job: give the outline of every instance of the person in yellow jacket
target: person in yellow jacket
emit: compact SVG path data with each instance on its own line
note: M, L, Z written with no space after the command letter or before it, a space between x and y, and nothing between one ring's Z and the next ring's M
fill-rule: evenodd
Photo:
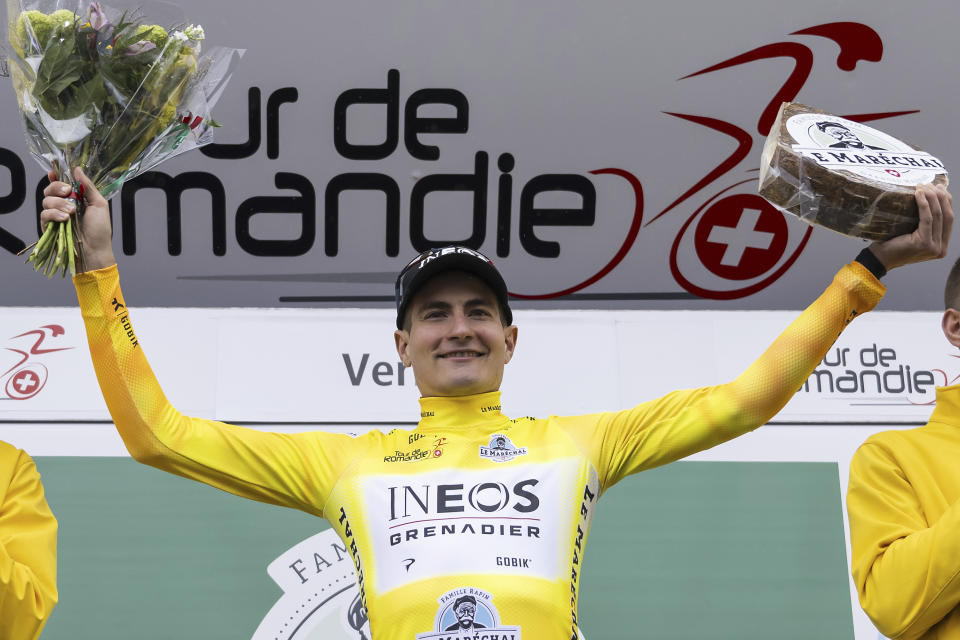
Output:
M46 502L40 476L30 455L0 440L0 640L32 640L39 637L58 599L56 579L57 522Z
M413 431L369 432L358 437L318 431L294 434L270 433L184 416L169 404L150 369L121 290L112 252L107 204L82 174L87 208L82 228L88 271L74 278L95 370L112 418L131 455L139 461L249 498L303 510L329 520L352 558L374 640L441 640L482 629L482 637L516 640L580 639L577 611L579 580L589 530L600 494L627 475L660 466L730 439L764 424L792 397L848 323L877 304L885 289L878 279L889 268L945 255L953 218L947 191L928 187L916 190L921 222L916 232L873 246L837 273L833 283L744 373L725 385L675 392L627 410L579 416L510 419L502 412L499 392L505 365L511 360L518 340L504 280L489 259L470 248L449 246L426 251L410 262L397 277L395 344L403 364L412 368L420 394L421 421ZM66 183L54 182L46 188L41 221L66 220L71 211Z
M920 428L882 432L869 437L852 458L847 497L851 542L851 569L862 607L883 635L896 640L960 640L960 463L960 384L936 389L936 406L927 424ZM945 311L942 318L942 330L949 343L960 348L960 260L950 271L945 289Z

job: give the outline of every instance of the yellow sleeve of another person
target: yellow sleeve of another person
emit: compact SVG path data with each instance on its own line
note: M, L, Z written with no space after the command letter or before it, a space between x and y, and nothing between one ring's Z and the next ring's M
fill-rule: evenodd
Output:
M852 573L862 607L882 633L896 640L913 640L919 638L960 638L960 498L960 472L957 461L960 450L956 413L946 423L932 419L928 425L915 429L883 432L871 436L855 453L851 463L847 497L847 505L850 525ZM934 416L948 408L940 387Z
M46 502L40 476L31 458L24 452L4 442L0 442L0 637L4 640L33 640L38 638L57 601L56 564L57 523Z

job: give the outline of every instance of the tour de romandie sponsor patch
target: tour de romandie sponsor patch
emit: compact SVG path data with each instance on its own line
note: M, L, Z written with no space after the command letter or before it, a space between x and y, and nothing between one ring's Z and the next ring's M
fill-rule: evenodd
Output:
M489 459L495 462L506 462L528 453L525 447L516 447L506 435L498 433L492 435L488 446L479 446L479 457Z
M521 640L520 626L501 625L497 609L492 603L493 596L488 592L472 587L462 587L443 594L438 600L440 604L432 631L416 634L416 640L465 640L477 637L495 637L505 640Z

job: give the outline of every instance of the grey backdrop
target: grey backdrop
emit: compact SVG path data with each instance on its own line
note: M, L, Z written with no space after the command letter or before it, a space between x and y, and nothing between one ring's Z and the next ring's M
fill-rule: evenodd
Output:
M213 250L211 195L195 188L183 194L182 251L170 256L165 200L157 189L140 190L135 198L136 250L122 247L121 235L132 237L130 206L115 239L129 301L140 306L390 305L393 275L412 254L410 196L419 178L436 174L472 174L477 152L487 153L487 204L477 210L486 232L480 248L497 259L514 293L543 294L565 290L599 272L622 247L635 213L634 190L623 176L589 172L613 167L636 177L643 189L642 227L620 263L604 277L560 302L517 302L517 306L676 308L799 308L823 288L837 267L857 254L861 243L818 228L783 276L751 295L727 301L697 298L683 288L671 270L671 250L686 221L714 196L754 192L762 139L759 117L792 72L809 62L809 73L792 84L796 100L842 115L917 111L875 121L873 125L931 152L951 167L957 164L958 130L952 126L958 7L948 2L878 3L867 0L773 3L756 1L639 3L624 0L457 3L430 1L323 3L287 1L277 10L232 11L227 25L222 1L196 0L186 18L205 25L209 42L248 49L216 113L219 144L249 143L248 95L258 93L260 140L243 159L209 158L196 150L157 169L171 176L204 171L224 185L226 210L223 256ZM0 82L0 108L8 117L0 137L8 165L25 165L25 196L19 205L10 171L0 168L0 226L7 234L6 249L0 248L0 303L7 305L70 305L75 298L68 283L44 284L8 250L35 237L34 191L45 173L26 153L9 81ZM386 88L389 69L398 70L398 145L385 159L354 160L343 157L334 146L334 107L338 96L353 88ZM534 227L535 237L560 244L557 258L532 256L521 242L520 201L524 185L545 174L569 174L590 182L596 192L596 218L591 226ZM298 192L275 185L276 174L297 174L315 229L295 256L252 256L238 237L238 208L252 197L294 197ZM405 143L404 110L410 96L422 88L454 89L469 106L465 134L420 134L420 142L440 148L436 161L413 158ZM340 199L338 252L328 256L325 193L332 178L349 173L376 173L391 179L399 194L398 254L387 256L385 198L381 192L346 191ZM949 265L944 261L894 272L884 309L938 309L939 290ZM465 240L473 234L470 192L428 194L424 206L424 235L431 240ZM689 249L679 251L680 273L714 292L740 288L769 278L795 251L807 227L791 218L786 250L762 272L737 282L710 275ZM265 212L264 200L250 204L249 236L261 240L293 240L304 234L303 215ZM356 105L347 109L346 139L353 144L377 144L386 140L386 106ZM499 156L513 155L508 255L498 257ZM701 189L656 218L739 148L732 136L717 129L718 123L744 133L743 154ZM531 203L537 207L580 207L578 194L542 193ZM684 77L752 51L759 59L690 77ZM420 117L454 117L453 105L420 106ZM795 33L834 22L859 23L824 33ZM119 196L114 202L115 219L122 218Z

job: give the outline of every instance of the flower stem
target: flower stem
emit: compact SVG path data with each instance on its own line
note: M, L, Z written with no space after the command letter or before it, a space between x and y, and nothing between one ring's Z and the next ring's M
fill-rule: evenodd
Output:
M72 229L73 223L69 222L65 225L66 229L67 252L68 268L71 278L76 274L74 252L75 254ZM66 277L67 272L65 269L63 276Z

